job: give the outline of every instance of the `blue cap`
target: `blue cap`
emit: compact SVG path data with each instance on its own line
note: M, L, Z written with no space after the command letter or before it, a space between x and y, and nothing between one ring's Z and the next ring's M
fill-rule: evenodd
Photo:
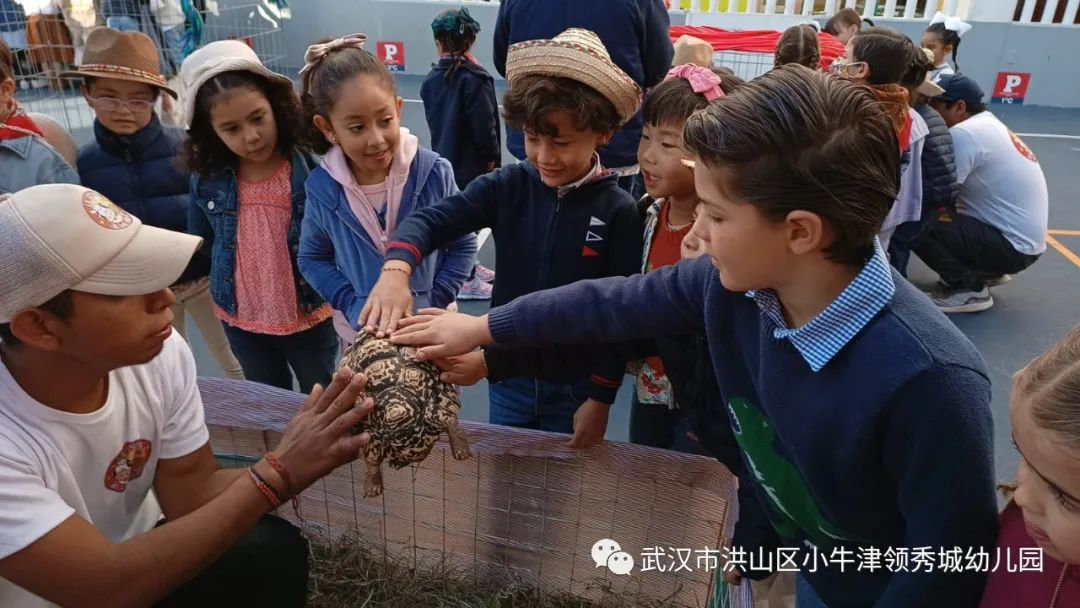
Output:
M970 78L962 74L941 75L937 84L945 91L935 99L948 102L964 101L966 105L971 106L983 103L984 94L981 88Z

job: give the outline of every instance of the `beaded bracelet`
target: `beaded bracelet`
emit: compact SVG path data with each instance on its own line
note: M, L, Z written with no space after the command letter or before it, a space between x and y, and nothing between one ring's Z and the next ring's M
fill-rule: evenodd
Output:
M282 478L286 486L286 492L291 498L293 509L298 512L299 508L297 493L294 489L292 484L291 477L287 470L273 452L267 452L265 458L274 471Z
M254 467L249 467L248 471L251 478L259 490L267 499L274 508L278 507L281 503L280 499L274 491L262 478L255 470Z

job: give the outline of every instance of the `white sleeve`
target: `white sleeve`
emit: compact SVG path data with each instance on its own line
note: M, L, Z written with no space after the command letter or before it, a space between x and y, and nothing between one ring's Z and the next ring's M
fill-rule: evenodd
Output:
M193 355L187 343L178 335L174 334L168 340L173 343L166 346L172 356L162 357L163 363L169 367L161 373L166 382L163 391L165 414L166 418L161 439L160 459L179 458L195 452L209 441L209 433L205 423L203 403L198 389L196 367Z
M982 161L983 157L983 151L970 132L961 128L953 128L951 132L953 140L956 171L958 184L963 184L967 178Z
M9 445L0 438L0 559L5 558L29 546L54 529L74 514L75 510L64 501L58 493L46 487L44 478Z

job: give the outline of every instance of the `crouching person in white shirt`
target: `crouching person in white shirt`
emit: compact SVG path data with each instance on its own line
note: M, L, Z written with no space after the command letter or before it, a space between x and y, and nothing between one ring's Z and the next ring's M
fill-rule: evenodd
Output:
M955 212L942 213L920 240L914 252L941 277L941 289L931 296L941 311L948 313L978 312L992 307L993 300L988 288L1008 280L1010 275L1028 268L1045 252L1048 215L1048 191L1044 175L1036 156L1026 144L985 108L982 89L966 75L942 75L939 84L944 92L930 102L950 128L954 146L956 175L960 188Z
M307 546L296 527L267 513L340 465L355 459L368 436L350 436L350 429L372 409L370 399L356 406L365 378L342 369L324 391L317 387L289 424L276 450L247 470L222 470L210 450L193 357L186 343L171 331L172 285L202 241L198 238L146 226L96 192L73 185L35 186L0 199L0 545L0 607L37 608L48 606L304 606L307 586Z

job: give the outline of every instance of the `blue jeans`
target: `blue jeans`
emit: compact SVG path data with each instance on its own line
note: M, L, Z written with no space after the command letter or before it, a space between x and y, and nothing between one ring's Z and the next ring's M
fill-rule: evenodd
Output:
M253 333L225 324L225 331L232 349L240 363L246 379L292 391L294 373L301 393L309 394L316 383L327 386L333 374L339 350L339 342L331 320L327 320L306 331L283 336Z
M629 439L631 443L681 452L691 454L708 455L700 443L688 437L687 433L692 431L692 425L682 410L670 408L663 404L642 404L636 394L632 397L629 430Z
M807 581L802 574L798 574L796 581L796 608L827 608L826 604L819 597Z
M556 383L537 380L533 378L516 378L489 386L489 421L493 424L553 432L572 433L574 416L579 406L588 399L588 381L576 383Z

